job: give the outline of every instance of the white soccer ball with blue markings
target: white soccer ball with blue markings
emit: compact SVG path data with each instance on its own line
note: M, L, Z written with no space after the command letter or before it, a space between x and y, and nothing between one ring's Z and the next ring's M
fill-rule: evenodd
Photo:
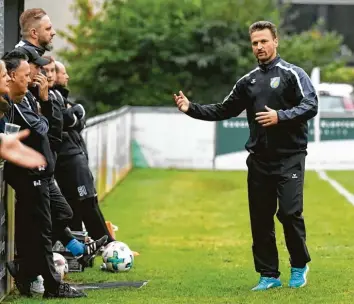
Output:
M101 267L108 271L115 272L126 272L130 270L133 266L134 262L134 256L128 245L122 242L115 241L108 244L104 249L102 256L103 261L105 266Z

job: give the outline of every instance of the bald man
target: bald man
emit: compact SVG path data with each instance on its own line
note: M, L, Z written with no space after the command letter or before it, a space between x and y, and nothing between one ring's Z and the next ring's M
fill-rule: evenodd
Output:
M63 63L59 62L60 61L55 61L56 69L56 84L64 88L67 88L69 79L70 78Z

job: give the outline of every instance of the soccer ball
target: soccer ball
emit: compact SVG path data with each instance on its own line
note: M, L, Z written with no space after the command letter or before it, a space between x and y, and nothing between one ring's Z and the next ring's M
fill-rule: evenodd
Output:
M68 272L69 271L68 264L67 260L60 254L55 252L53 252L53 259L56 271L56 272L60 274L62 281L64 278L64 277Z
M130 270L133 266L134 261L134 257L132 252L128 246L124 242L115 241L110 243L105 247L102 255L103 261L105 265L105 270L116 272L126 272Z

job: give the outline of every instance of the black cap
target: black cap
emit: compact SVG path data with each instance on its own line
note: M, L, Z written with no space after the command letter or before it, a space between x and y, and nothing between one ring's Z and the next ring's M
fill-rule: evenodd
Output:
M25 45L15 48L14 50L21 52L27 55L29 59L28 61L29 63L33 63L41 67L46 65L50 63L51 62L49 59L41 57L34 47L28 46L29 45Z

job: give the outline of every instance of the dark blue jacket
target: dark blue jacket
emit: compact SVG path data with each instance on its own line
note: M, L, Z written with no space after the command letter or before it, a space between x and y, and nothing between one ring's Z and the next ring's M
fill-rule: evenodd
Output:
M10 111L5 114L6 120L7 121L21 126L21 130L28 129L30 130L30 134L27 138L23 140L24 144L32 148L42 154L46 158L47 164L46 168L30 169L26 169L15 165L9 162L6 163L6 172L10 174L28 174L32 176L45 177L51 177L54 172L54 160L48 135L50 131L50 124L48 120L53 122L53 131L53 135L59 132L54 130L54 123L56 120L53 116L54 111L51 100L41 103L41 108L43 115L38 114L38 110L36 101L32 94L29 91L20 103L15 103L6 97L11 107Z
M84 129L86 121L85 112L84 107L80 104L75 104L68 101L68 97L69 91L63 87L56 85L52 90L56 97L58 101L62 104L63 126L62 143L60 148L58 151L58 162L70 156L73 156L79 154L84 154L88 157L85 143L80 133ZM72 106L67 108L68 102Z
M223 120L238 116L242 112L246 109L248 122L250 130L250 136L246 144L246 148L250 153L275 155L292 154L302 151L306 151L308 140L308 128L307 121L315 116L318 110L318 99L314 88L308 75L300 68L283 60L278 55L273 61L266 65L261 64L256 68L238 80L234 87L221 103L208 105L202 105L195 103L191 103L188 111L186 114L194 118L209 121L216 121ZM257 112L264 112L266 106L277 111L279 121L278 124L268 127L262 127L255 119Z

